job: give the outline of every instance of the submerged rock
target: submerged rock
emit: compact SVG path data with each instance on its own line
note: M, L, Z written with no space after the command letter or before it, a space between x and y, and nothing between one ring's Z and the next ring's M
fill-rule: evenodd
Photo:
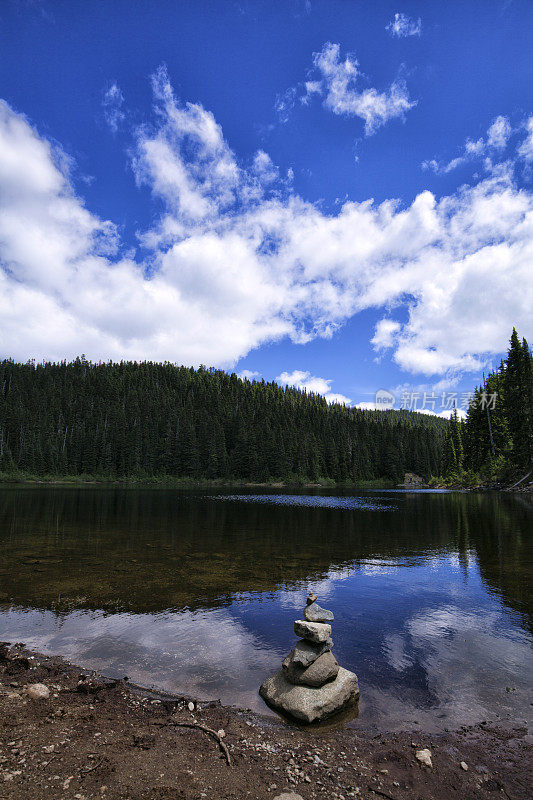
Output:
M290 660L290 656L285 659L282 666L285 676L288 681L296 685L305 685L313 687L320 687L329 682L335 679L339 671L339 666L334 656L330 651L326 651L321 655L310 665L306 667L299 666Z
M283 669L279 670L262 684L260 688L260 694L271 706L307 723L319 721L336 713L359 696L358 680L356 674L339 667L337 678L319 688L292 684L286 679Z
M334 620L334 616L331 611L321 608L315 601L305 606L304 613L305 620L311 622L329 622Z
M295 620L294 625L294 630L297 635L309 641L320 643L327 642L331 635L331 625L317 622L311 622L304 620Z

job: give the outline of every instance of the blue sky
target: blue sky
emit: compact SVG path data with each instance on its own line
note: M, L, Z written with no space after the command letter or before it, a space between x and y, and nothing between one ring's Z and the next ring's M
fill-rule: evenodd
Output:
M0 351L0 357L60 359L84 353L92 359L147 358L196 365L202 363L302 386L357 403L371 403L378 388L393 390L398 408L403 392L433 393L439 400L427 406L440 413L442 393L457 392L457 403L505 350L512 326L532 338L533 274L533 4L528 1L374 2L359 0L257 0L245 2L81 2L5 0L0 9Z

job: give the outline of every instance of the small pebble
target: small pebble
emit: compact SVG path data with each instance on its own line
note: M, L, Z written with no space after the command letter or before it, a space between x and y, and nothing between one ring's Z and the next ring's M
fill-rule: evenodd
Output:
M41 683L30 684L26 689L26 695L30 698L35 700L44 699L48 699L50 696L50 691L47 686Z
M188 710L191 712L193 712L195 708L195 706L193 702L191 700L188 704Z
M431 768L432 768L431 751L428 749L424 749L416 751L415 756L421 763Z
M461 768L465 771L468 771L468 764L467 766L466 762L462 761L460 764Z

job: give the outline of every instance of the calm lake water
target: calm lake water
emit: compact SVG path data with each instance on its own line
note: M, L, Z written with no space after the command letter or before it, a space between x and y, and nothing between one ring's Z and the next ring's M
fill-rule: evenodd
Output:
M4 488L0 490L0 638L67 657L77 663L145 685L246 707L272 714L257 695L258 686L280 663L295 641L292 621L301 615L307 592L313 588L321 604L334 610L334 653L341 664L359 674L361 694L357 724L395 730L417 725L432 731L482 721L532 721L532 535L533 505L524 495L417 492L222 492L121 489Z

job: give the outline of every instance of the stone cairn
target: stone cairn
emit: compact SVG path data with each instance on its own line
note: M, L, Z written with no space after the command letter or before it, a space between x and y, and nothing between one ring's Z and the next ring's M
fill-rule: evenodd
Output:
M260 694L268 704L290 716L308 723L318 721L330 716L358 698L359 694L357 675L340 667L332 653L331 624L334 618L333 613L317 605L317 596L310 591L304 613L304 619L294 620L294 630L297 635L302 637L282 663L282 668L264 682L259 689Z

